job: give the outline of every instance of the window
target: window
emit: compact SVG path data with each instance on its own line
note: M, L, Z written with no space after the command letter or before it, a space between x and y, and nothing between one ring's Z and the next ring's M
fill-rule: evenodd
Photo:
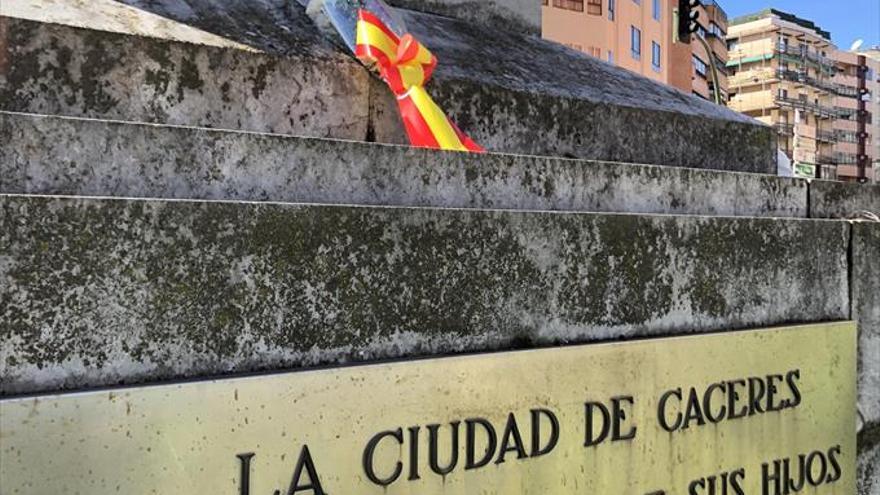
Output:
M661 49L660 45L656 42L652 41L652 67L654 71L659 72L661 71Z
M739 44L739 40L737 39L730 39L728 40L727 41L727 46L729 51L733 51L737 49Z
M631 26L631 53L633 58L640 61L641 49L641 31L637 28L635 26Z
M553 6L558 8L580 12L584 12L584 0L553 0Z
M707 76L708 65L701 59L695 55L693 55L693 65L697 74L704 78L708 77Z
M595 15L602 15L602 0L588 0L587 9L588 14Z
M638 5L640 5L641 1L642 0L633 0L634 3Z
M661 0L652 0L652 15L654 20L660 21L661 17Z
M608 50L607 54L607 58L608 62L613 64L614 63L614 59L613 52L610 50Z
M717 24L713 21L710 22L709 33L711 35L723 39L726 37L726 32Z
M615 4L616 0L608 0L608 18L613 21L615 18Z

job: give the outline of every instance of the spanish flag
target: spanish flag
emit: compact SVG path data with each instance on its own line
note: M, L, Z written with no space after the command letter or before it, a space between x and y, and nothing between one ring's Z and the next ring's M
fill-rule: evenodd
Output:
M425 90L424 85L429 79L437 63L436 57L410 34L399 37L371 12L360 8L356 30L356 55L365 65L377 67L381 78L385 81L396 96L406 131L413 146L450 150L482 152L485 150L470 139L450 120Z

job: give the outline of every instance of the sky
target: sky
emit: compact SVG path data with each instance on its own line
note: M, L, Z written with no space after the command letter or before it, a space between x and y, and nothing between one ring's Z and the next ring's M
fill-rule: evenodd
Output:
M822 29L831 32L832 40L840 49L849 49L855 39L863 39L865 48L874 45L880 45L880 0L720 0L718 1L731 19L738 16L755 12L770 7L787 12L812 21Z

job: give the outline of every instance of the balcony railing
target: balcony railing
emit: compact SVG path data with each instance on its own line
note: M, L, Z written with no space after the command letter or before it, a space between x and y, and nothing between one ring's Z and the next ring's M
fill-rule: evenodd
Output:
M794 133L794 128L793 124L781 123L777 123L775 126L778 134L785 136L792 136Z
M820 165L821 169L821 177L825 179L832 180L838 180L838 174L837 165L835 164L833 165Z
M832 155L818 155L816 158L817 163L821 165L837 165L837 163Z
M834 108L820 105L804 100L794 98L790 98L783 95L777 94L774 99L777 104L796 108L811 112L820 117L829 118L836 118L838 114Z
M855 154L843 153L837 152L833 157L835 164L849 165L853 165L858 163L858 158Z
M797 71L781 69L777 69L776 76L779 79L802 83L824 91L845 97L850 97L854 98L858 96L858 89L853 87L837 84L832 82L814 78L801 71Z
M816 139L823 142L830 143L834 143L838 142L836 134L833 131L821 130L816 131Z
M777 42L775 46L775 50L777 53L787 55L804 60L808 60L830 71L834 70L836 66L833 60L818 53L810 50L806 47L802 46L797 47L782 43Z

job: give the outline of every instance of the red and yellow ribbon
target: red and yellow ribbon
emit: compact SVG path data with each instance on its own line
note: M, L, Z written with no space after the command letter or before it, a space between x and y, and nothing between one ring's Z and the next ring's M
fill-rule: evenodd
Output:
M424 85L429 79L437 63L437 58L411 35L407 34L400 38L377 17L368 11L361 9L358 13L356 32L356 56L367 65L376 65L380 76L388 85L397 98L404 125L411 143L415 146L451 150L481 152L485 150L470 139L450 120L425 90Z

